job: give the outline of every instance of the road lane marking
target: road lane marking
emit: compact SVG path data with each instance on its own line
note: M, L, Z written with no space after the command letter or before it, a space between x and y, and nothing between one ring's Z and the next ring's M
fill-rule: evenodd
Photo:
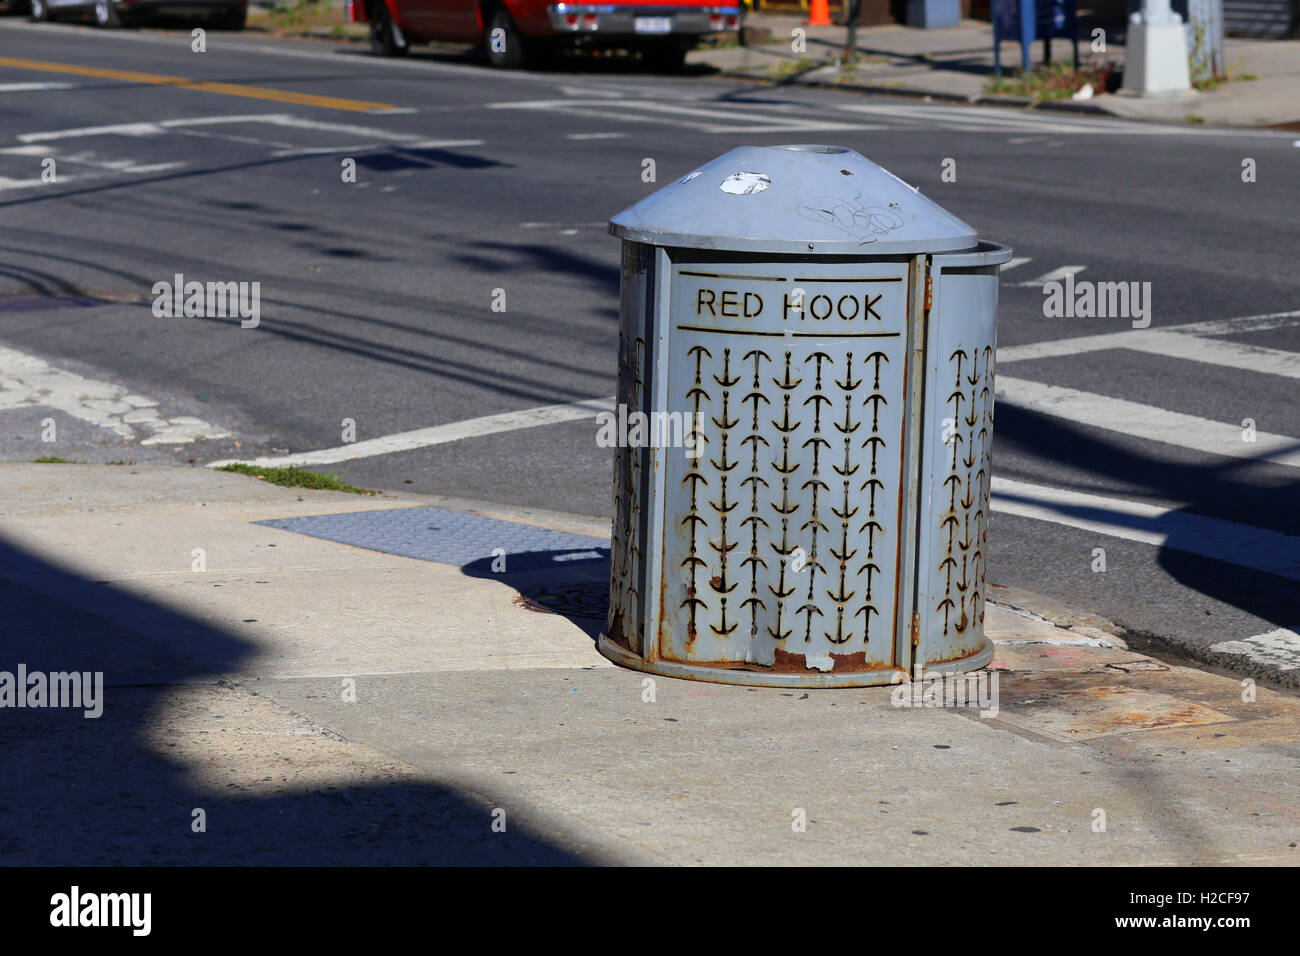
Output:
M161 123L143 122L129 123L73 128L62 130L19 134L16 138L25 143L42 142L53 139L58 139L105 135L142 136L158 135L165 131Z
M44 155L55 146L47 145L57 141L108 135L118 135L139 137L159 135L171 132L181 135L207 137L253 145L272 147L274 157L306 156L347 151L372 151L398 146L410 149L447 149L480 146L485 142L479 139L434 140L412 133L403 133L363 126L310 120L288 114L251 114L184 118L152 122L140 122L42 131L19 134L17 138L27 145L1 151L29 155ZM198 128L249 123L369 137L377 141L321 147L299 147L291 143L223 133L208 132ZM155 167L135 167L132 172L147 171ZM182 164L160 165L157 169L173 168Z
M1019 346L1009 347L998 352L998 364L1021 361L1069 356L1100 350L1123 349L1292 378L1300 378L1300 353L1213 339L1176 331L1162 330L1136 330Z
M69 89L73 88L73 84L52 82L44 83L28 82L30 83L16 83L0 84L0 93L29 92L36 92Z
M0 191L4 191L18 189L31 188L43 185L48 185L50 184L40 178L30 179L16 179L0 176ZM60 180L60 184L71 181L73 177L64 177Z
M285 128L307 129L340 133L354 136L375 137L400 141L413 141L421 139L423 134L397 132L379 129L369 126L310 119L285 113L251 114L238 117L236 121L267 123ZM197 122L210 123L223 123L222 117L211 117L193 121L164 121L164 125L192 125Z
M778 132L786 133L835 130L869 130L885 128L879 126L811 119L723 108L709 108L641 99L596 97L585 99L557 99L487 103L486 108L499 110L514 109L549 111L630 122L655 122L695 129L706 134Z
M1047 133L1092 133L1097 131L1096 127L1079 120L1062 121L1056 118L1034 113L966 107L946 107L934 105L875 105L856 104L837 106L840 110L892 118L943 127L956 131L1034 132ZM1137 130L1127 129L1125 133Z
M509 412L399 433L331 448L283 456L240 460L234 459L209 462L208 468L240 463L263 467L284 467L335 463L417 449L492 434L593 418L601 412L613 410L615 398L590 399L568 404L546 406Z
M1073 491L1004 478L992 478L990 507L993 511L1040 520L1136 542L1207 557L1242 567L1300 581L1300 537L1220 519L1143 503Z
M1000 271L1003 272L1013 269L1032 261L1030 257L1014 257L1000 267Z
M1253 662L1285 671L1300 668L1300 633L1286 628L1279 628L1243 640L1222 642L1211 645L1209 650L1225 654L1243 655Z
M20 134L15 138L24 143L43 143L51 140L108 135L143 136L161 135L169 130L182 128L249 123L265 124L285 128L318 130L358 136L413 143L422 141L426 138L420 134L384 130L373 127L313 120L284 113L221 115L181 118L151 122L137 122L50 130Z
M1258 431L1253 442L1243 441L1243 428L1238 424L1219 422L1154 406L1044 383L999 375L996 379L996 399L1016 407L1067 420L1075 424L1100 428L1117 433L1187 449L1230 457L1300 468L1300 439Z
M617 99L625 95L625 91L620 88L591 87L561 84L558 89L568 96L580 97L585 96L598 96Z
M230 432L200 419L188 416L162 417L156 401L130 392L125 386L91 379L50 365L42 359L10 348L0 347L0 410L40 407L50 408L110 431L124 439L136 439L143 435L140 445L153 445L188 443L200 438L229 438Z
M1222 320L1215 320L1165 327L1161 330L1186 332L1190 334L1213 336L1275 330L1300 324L1300 310L1287 311L1238 317Z
M1047 282L1062 281L1068 277L1079 274L1088 267L1081 265L1066 265L1050 271L1034 279L1017 283L1021 287L1043 287Z
M106 68L87 67L79 65L8 57L0 57L0 66L23 70L51 72L150 85L167 86L176 88L340 110L362 112L393 109L393 105L236 84Z
M48 155L57 148L52 144L59 141L109 135L140 137L161 135L170 132L180 135L210 138L272 148L272 157L323 155L343 151L376 151L398 146L409 149L451 149L484 145L482 139L429 139L419 134L403 133L364 126L310 120L288 114L251 114L184 118L151 122L139 122L21 133L16 137L26 145L0 151L22 155ZM289 142L207 131L203 127L238 124L260 124L279 128L304 129L373 138L371 142L318 147L301 147ZM160 171L186 165L178 163L139 167L128 161L122 161L123 171L132 172Z
M139 174L177 169L186 166L186 162L169 162L144 165L139 165L136 159L112 159L102 158L92 152L71 154L57 153L59 163L68 163L115 172ZM64 182L66 177L60 177L59 182Z
M1142 330L1130 330L998 348L997 364L1071 356L1093 351L1127 349L1290 378L1300 378L1300 353L1216 339L1214 336L1269 330L1300 324L1300 310Z
M1162 334L1139 334L1123 348L1159 355L1292 378L1300 378L1300 353L1255 346L1231 341L1222 341L1171 332Z

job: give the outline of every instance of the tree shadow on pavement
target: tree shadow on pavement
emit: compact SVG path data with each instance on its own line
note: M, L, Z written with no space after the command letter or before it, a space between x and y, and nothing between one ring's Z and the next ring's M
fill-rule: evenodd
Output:
M473 798L450 783L418 781L406 766L387 758L362 771L378 781L372 784L335 783L345 772L355 781L358 763L329 756L330 748L346 746L281 709L273 710L227 677L258 651L255 644L113 585L83 578L0 539L0 672L103 671L102 717L86 719L81 709L8 709L0 710L0 762L0 863L11 865L577 865L586 862L531 832L511 812L506 833L493 833L491 795ZM282 732L228 718L250 710L283 716ZM206 832L192 832L195 809L205 813Z

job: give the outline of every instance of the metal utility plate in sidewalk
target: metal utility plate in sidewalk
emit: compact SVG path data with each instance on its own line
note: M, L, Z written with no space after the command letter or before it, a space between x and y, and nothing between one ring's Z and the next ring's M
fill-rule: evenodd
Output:
M430 506L266 520L259 524L379 552L460 567L468 576L499 579L545 609L566 615L603 620L608 604L609 540Z
M1192 701L1143 688L1119 687L1103 684L1067 688L1050 686L1058 682L1047 677L1034 680L1030 697L1019 699L1014 689L1009 694L1004 690L1004 705L1010 711L1001 715L1007 722L1059 740L1074 741L1172 727L1180 727L1231 722L1236 718Z
M1139 658L1131 651L1113 649L1053 647L1036 644L1001 644L993 667L1003 672L998 719L1013 728L1062 742L1086 741L1157 730L1236 722L1239 718L1218 708L1226 704L1222 695L1209 695L1201 684L1189 688L1185 677L1175 679L1169 667L1149 658Z

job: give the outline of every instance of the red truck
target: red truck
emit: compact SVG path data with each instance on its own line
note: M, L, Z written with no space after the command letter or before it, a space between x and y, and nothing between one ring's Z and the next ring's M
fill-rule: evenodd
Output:
M531 65L562 45L637 51L651 66L666 70L680 69L686 54L704 34L740 31L745 10L739 1L729 6L717 6L717 0L651 0L647 2L571 3L548 0L346 0L350 22L369 22L371 48L380 55L405 55L411 43L435 40L482 43L492 64L510 69Z

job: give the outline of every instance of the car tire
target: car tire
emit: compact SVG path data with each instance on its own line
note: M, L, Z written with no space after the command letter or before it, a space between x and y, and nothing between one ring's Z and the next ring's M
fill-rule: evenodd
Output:
M214 20L214 24L217 29L231 31L239 31L245 28L247 16L247 6L241 5L221 12Z
M642 59L647 68L658 73L680 73L685 65L685 58L691 47L680 42L670 40L647 45L642 48Z
M383 0L375 0L369 5L368 18L370 26L369 42L372 52L381 56L403 56L409 52L409 45L392 20L391 15Z
M535 58L534 51L528 41L523 38L505 6L497 3L492 9L488 17L486 32L486 47L488 60L492 66L505 69L519 69L532 64ZM498 30L502 31L498 38L494 39Z
M48 0L30 0L29 15L29 19L34 22L49 22L51 18Z
M93 8L93 14L96 25L101 28L118 28L122 26L122 20L115 7L112 0L95 0Z

